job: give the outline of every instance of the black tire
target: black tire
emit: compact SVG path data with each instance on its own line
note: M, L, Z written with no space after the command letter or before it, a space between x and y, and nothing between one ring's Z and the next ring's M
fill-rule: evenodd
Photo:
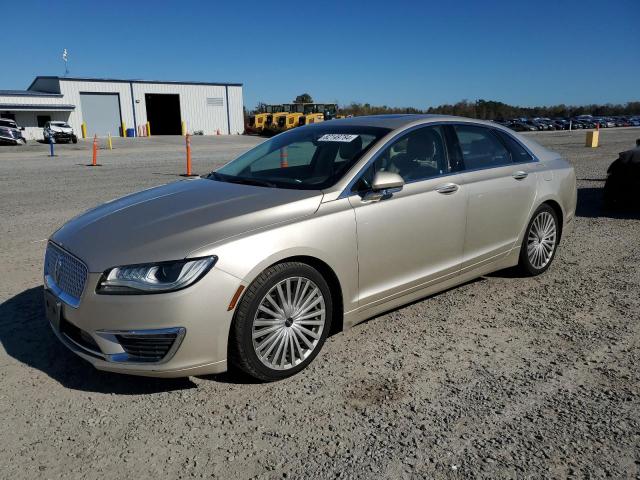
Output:
M76 135L72 136L72 142L73 144L77 144L77 140L78 141L76 136L74 136Z
M268 268L257 277L247 289L236 309L230 332L229 345L229 366L240 370L258 380L265 382L275 381L286 378L295 374L307 367L319 353L330 331L333 307L330 289L326 281L318 271L307 264L299 262L284 262ZM285 370L277 370L269 367L260 360L254 349L252 334L253 330L253 322L260 303L268 292L281 281L291 277L302 277L312 281L318 287L324 298L325 308L325 323L319 339L315 347L302 362L295 366Z
M556 212L547 204L542 204L535 212L532 216L526 228L521 247L518 267L523 274L530 276L536 276L546 271L552 263L555 256L560 239L561 230ZM555 239L550 258L544 265L539 268L534 265L530 259L528 253L528 239L532 229L535 220L543 213L550 214L553 219L555 230Z

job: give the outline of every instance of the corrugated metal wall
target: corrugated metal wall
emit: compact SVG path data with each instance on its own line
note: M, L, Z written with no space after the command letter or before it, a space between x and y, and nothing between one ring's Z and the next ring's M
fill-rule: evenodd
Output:
M215 135L219 130L221 134L241 134L244 130L242 86L176 84L168 83L139 83L78 80L61 78L57 80L42 80L33 85L33 89L42 88L55 89L55 83L59 81L60 92L64 97L28 96L0 96L0 103L12 104L70 104L76 107L72 113L50 113L53 120L67 120L80 137L83 120L80 93L118 93L120 103L121 121L125 123L127 128L134 128L134 104L136 125L145 125L147 121L145 99L145 93L179 94L182 120L186 122L188 132L201 131L206 135ZM37 135L41 136L41 129ZM90 132L91 126L87 125ZM151 129L153 135L153 125Z
M0 108L0 117L4 116L4 112L9 112L15 115L15 119L19 126L25 127L23 134L27 139L34 140L43 139L42 128L37 127L37 115L49 115L52 120L62 120L67 121L69 117L69 112L37 111L16 111L9 108ZM9 95L11 96L0 96L0 104L25 105L55 105L66 104L64 97L56 96Z
M64 95L62 103L72 104L76 106L76 110L70 114L69 122L80 137L81 125L84 119L82 118L80 92L92 93L115 93L119 94L121 116L121 120L126 124L126 128L133 128L133 113L129 83L113 82L101 82L70 80L60 79L60 91ZM87 124L87 130L91 132L91 126ZM116 136L119 132L113 132Z
M44 116L49 116L51 121L68 121L70 112L38 111L39 112L29 111L17 111L12 113L15 115L15 120L19 126L26 127L22 135L28 140L43 140L43 129L38 126L37 117L41 115ZM0 112L0 117L2 116L2 112Z
M46 105L56 105L73 103L74 102L69 102L63 97L54 95L50 96L15 95L8 96L0 96L0 104L8 104L31 105L37 105L41 104ZM4 111L4 109L0 109L0 111Z
M244 131L243 97L242 87L238 86L228 86L229 105L231 124L231 134L242 134Z
M178 94L180 99L181 118L186 124L188 132L201 131L206 135L215 135L219 129L221 134L232 134L243 133L244 125L242 105L242 87L229 87L229 115L231 122L227 122L227 103L226 86L174 84L133 83L137 124L144 125L147 121L145 94ZM153 124L150 129L153 135ZM232 98L232 89L234 90Z

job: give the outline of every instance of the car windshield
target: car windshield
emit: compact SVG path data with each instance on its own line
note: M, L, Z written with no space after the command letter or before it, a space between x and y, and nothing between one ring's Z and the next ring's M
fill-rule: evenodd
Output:
M16 123L10 120L8 120L0 119L0 126L7 127L15 128L16 127Z
M69 128L69 125L65 122L51 122L52 127L53 126L57 126L62 127Z
M375 127L327 125L319 125L310 127L297 128L279 135L259 145L206 177L212 180L280 188L319 190L331 187L379 140L391 130Z

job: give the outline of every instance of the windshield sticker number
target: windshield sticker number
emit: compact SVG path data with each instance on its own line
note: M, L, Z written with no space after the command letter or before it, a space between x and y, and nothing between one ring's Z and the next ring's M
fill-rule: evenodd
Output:
M347 143L351 142L360 136L356 134L325 134L319 138L318 141L323 142L343 142Z

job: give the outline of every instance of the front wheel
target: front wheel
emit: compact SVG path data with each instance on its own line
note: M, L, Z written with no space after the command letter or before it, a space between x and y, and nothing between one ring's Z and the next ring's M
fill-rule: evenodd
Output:
M262 381L274 381L288 377L300 371L312 362L324 344L330 328L332 317L332 300L329 286L321 274L311 266L298 262L285 262L271 267L260 274L248 288L236 311L230 333L229 356L231 365Z
M559 225L556 212L548 205L544 204L537 209L529 223L526 230L521 248L519 266L522 271L527 274L532 276L541 274L548 269L555 255L559 239Z

